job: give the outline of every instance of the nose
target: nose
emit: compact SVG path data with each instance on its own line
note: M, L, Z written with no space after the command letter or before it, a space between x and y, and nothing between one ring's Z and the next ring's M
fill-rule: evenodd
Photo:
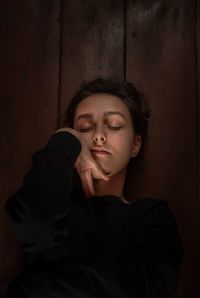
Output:
M106 137L103 131L97 130L99 131L95 131L93 139L93 142L97 144L105 143L106 141Z

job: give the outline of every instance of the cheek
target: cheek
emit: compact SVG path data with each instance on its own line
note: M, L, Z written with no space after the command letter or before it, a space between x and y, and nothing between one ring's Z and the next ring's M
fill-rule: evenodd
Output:
M125 133L123 132L115 136L113 136L109 139L109 143L113 145L117 149L121 151L123 151L127 152L131 151L132 147L132 134L128 133L129 132Z
M85 143L89 146L87 147L91 147L92 145L93 138L91 134L89 133L81 133L81 138L84 142Z

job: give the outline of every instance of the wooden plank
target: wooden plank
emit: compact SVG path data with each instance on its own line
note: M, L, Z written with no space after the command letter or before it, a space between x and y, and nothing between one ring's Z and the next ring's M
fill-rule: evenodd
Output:
M197 135L198 141L198 191L198 203L197 207L198 213L198 259L198 271L197 282L198 286L197 297L200 297L200 0L196 0L196 19L197 23L196 34L197 32L196 39L196 60L197 64L196 68L197 74L197 107L198 127Z
M1 43L1 50L0 59L1 69L0 80L1 84L0 91L0 131L1 135L0 158L0 204L0 216L1 220L0 225L0 284L3 288L20 268L20 251L19 246L9 226L9 222L3 210L4 203L9 196L18 189L22 182L22 178L30 166L32 154L43 146L52 132L56 129L58 120L58 104L57 95L58 91L59 31L59 16L60 0L50 1L46 0L42 1L3 1L1 4L1 27L0 31Z
M150 103L152 113L149 132L149 140L144 161L131 170L133 182L131 196L149 196L166 198L173 210L183 239L185 254L181 277L181 281L177 297L185 297L197 298L197 239L198 235L197 220L197 157L197 126L195 90L196 84L195 61L195 1L173 1L134 1L128 0L127 11L127 60L126 67L127 79L133 82L140 89L144 91Z
M90 80L99 76L108 77L106 76L122 78L123 76L123 64L124 42L124 33L123 26L124 22L123 15L123 0L117 1L112 1L110 0L101 2L97 0L92 1L88 0L85 1L81 0L71 0L63 2L62 16L63 14L62 39L62 57L61 80L61 127L63 122L66 109L71 97L78 90L80 83L84 80Z

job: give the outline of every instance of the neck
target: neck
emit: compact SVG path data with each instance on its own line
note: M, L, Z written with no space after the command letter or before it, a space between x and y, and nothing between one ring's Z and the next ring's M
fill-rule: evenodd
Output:
M112 176L110 176L110 180L108 181L107 181L96 179L92 180L94 181L94 186L95 194L96 196L100 196L113 195L118 197L122 199L121 200L127 203L128 203L125 199L123 194L123 190L125 181L125 170L122 171Z

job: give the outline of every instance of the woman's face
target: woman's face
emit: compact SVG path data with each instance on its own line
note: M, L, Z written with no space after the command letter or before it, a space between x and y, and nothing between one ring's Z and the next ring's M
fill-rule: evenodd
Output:
M106 174L110 174L111 176L125 169L131 157L135 157L139 152L141 145L141 139L140 135L135 135L132 126L131 116L127 106L123 102L121 99L116 96L104 93L98 93L90 96L82 100L78 105L75 112L74 123L74 129L81 133L81 137L89 148L94 158Z

